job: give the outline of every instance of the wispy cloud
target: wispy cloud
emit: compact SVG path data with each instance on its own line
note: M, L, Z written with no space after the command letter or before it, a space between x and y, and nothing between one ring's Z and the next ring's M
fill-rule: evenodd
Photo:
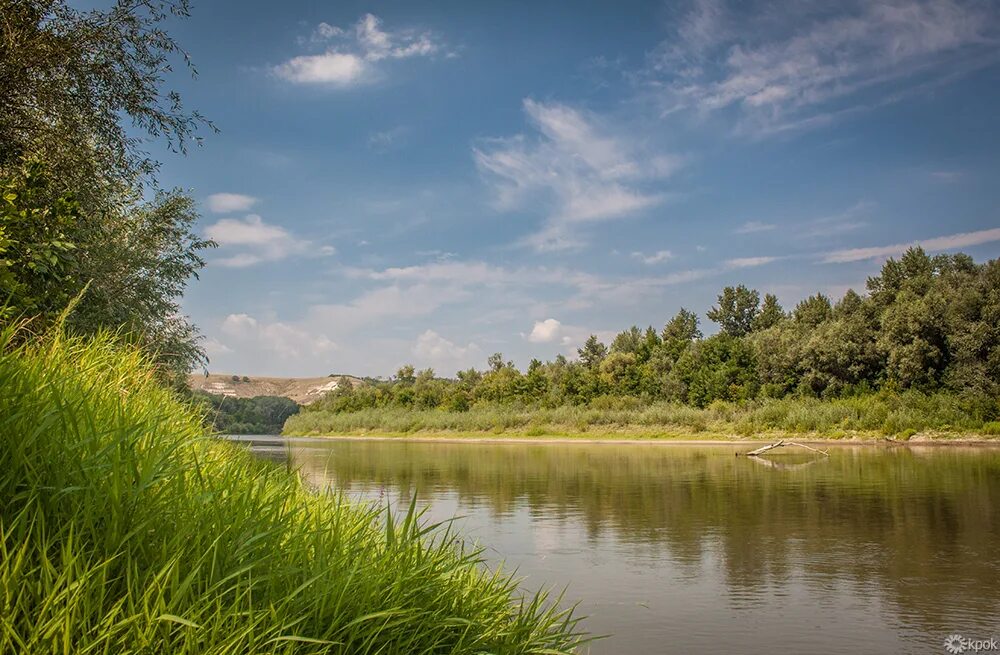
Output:
M748 221L733 231L736 234L747 234L768 231L774 230L777 226L774 224L765 223L760 221Z
M246 267L265 262L275 262L297 254L328 255L335 253L333 246L321 246L315 247L308 241L296 238L283 227L266 223L260 215L250 214L241 219L222 219L205 228L205 235L219 244L221 250L226 256L213 262L223 267L236 268Z
M759 256L757 257L736 258L727 260L724 264L724 269L740 269L760 266L768 264L778 260L778 257L770 256Z
M918 246L929 252L951 250L1000 241L1000 227L972 232L961 233L904 243L885 246L839 250L824 254L821 258L822 263L845 263L866 260L892 257L901 255L910 248Z
M207 203L209 210L214 213L226 213L243 211L247 211L258 202L257 198L247 195L232 193L216 193L208 196Z
M693 109L703 113L730 109L738 113L738 131L758 135L821 124L842 113L904 97L905 90L925 86L997 60L998 13L994 4L972 0L853 0L836 5L841 10L833 14L824 3L779 3L762 11L757 7L749 11L737 4L711 0L696 0L689 15L678 23L677 33L652 55L651 75L658 89L664 90L664 112ZM738 22L740 30L729 28Z
M930 172L930 176L934 179L941 182L954 182L962 179L965 175L964 171L958 170L938 170Z
M564 249L581 245L580 224L616 219L635 214L660 204L668 197L663 192L648 188L651 181L668 177L682 164L681 157L645 152L639 145L621 136L616 136L596 117L562 104L537 102L527 98L523 104L528 120L538 133L536 138L521 136L485 141L473 151L477 166L494 191L497 209L507 211L537 202L548 208L548 216L541 230L530 236L525 242L540 251Z
M870 201L862 200L843 211L833 214L813 219L803 224L798 236L804 238L830 237L858 230L867 226L868 222L864 219L876 205Z
M402 126L398 126L390 129L373 132L368 135L368 147L377 152L385 152L400 144L407 132L406 128Z
M295 83L323 85L336 88L348 88L376 80L382 73L381 63L390 60L397 60L432 56L445 50L443 44L438 37L431 32L406 29L391 31L384 29L380 19L372 14L365 14L350 28L342 28L324 23L318 25L308 43L324 45L326 49L321 53L296 56L271 68L271 72L278 77Z
M647 254L637 251L631 253L631 257L638 260L647 265L652 265L664 262L673 258L674 256L670 250L660 250L650 254Z

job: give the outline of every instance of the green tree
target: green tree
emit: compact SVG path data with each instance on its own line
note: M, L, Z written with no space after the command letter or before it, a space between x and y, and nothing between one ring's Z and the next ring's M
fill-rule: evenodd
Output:
M664 326L662 338L662 345L667 354L670 361L676 361L687 348L695 341L701 338L702 334L698 326L699 320L696 314L681 307L678 313Z
M163 373L175 384L183 385L190 369L207 361L200 347L198 329L181 313L180 301L189 281L197 278L205 263L202 253L216 244L196 236L194 230L198 216L193 199L180 191L158 193L152 201L122 207L119 213L91 226L77 250L87 256L81 258L78 278L89 282L88 289L69 319L69 327L87 335L107 326L121 328L148 351L154 353Z
M581 362L589 369L593 371L597 370L603 360L604 360L608 353L607 347L594 335L590 335L583 346L578 349L578 355Z
M828 297L820 293L809 297L799 302L793 312L793 316L796 321L810 327L816 327L833 316L833 307Z
M210 126L198 113L185 111L179 93L164 89L165 76L177 62L191 67L186 54L162 26L169 18L188 16L188 0L119 0L106 10L80 10L66 0L0 0L0 87L3 91L0 113L0 171L27 159L42 161L77 197L87 214L114 206L114 194L130 188L154 171L157 165L142 148L143 136L166 139L171 148L183 151L192 140L196 140L199 127Z
M398 369L395 378L399 383L406 385L411 385L415 383L416 379L414 366L410 364L406 364Z
M645 347L645 335L638 327L633 325L629 329L619 333L612 342L610 349L610 353L630 353L636 355L640 353Z
M717 300L717 306L712 307L707 313L708 318L719 325L726 334L735 337L741 337L751 332L759 310L760 299L759 294L756 290L751 290L742 285L735 287L725 287Z
M786 317L785 313L776 296L772 294L766 294L758 314L754 319L752 326L754 331L764 330L775 325Z
M20 183L27 195L13 194L4 208L4 232L13 238L13 216L25 210L41 218L36 227L49 231L30 247L25 231L5 247L6 275L4 290L13 297L15 288L32 295L23 271L34 269L33 284L46 280L45 303L30 302L16 309L33 312L42 321L57 313L87 284L91 285L70 317L71 328L88 333L101 328L119 329L157 356L161 370L176 382L204 359L196 328L179 313L178 300L186 284L204 264L199 252L215 245L194 236L194 202L180 191L154 193L156 164L142 148L146 137L166 140L171 148L183 151L206 122L195 112L185 111L178 93L163 89L173 62L186 62L185 54L162 26L171 17L188 15L187 0L119 0L106 10L79 10L66 0L0 0L0 183L9 191ZM38 256L43 252L48 264L43 271ZM30 182L44 177L44 185Z

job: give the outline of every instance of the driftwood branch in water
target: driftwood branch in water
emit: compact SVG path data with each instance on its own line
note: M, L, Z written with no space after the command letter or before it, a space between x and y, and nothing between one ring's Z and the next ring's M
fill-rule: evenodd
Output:
M767 445L746 453L744 455L751 457L756 457L764 453L773 449L785 446L794 446L806 449L826 456L830 456L828 452L804 444L782 440L780 440L772 444Z

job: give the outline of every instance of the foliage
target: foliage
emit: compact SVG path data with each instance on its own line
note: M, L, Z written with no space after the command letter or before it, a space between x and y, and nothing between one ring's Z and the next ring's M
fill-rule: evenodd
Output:
M707 313L707 317L714 322L718 323L723 331L731 336L742 337L752 331L756 319L759 312L759 293L744 286L740 285L736 287L726 287L719 296L717 306L711 308Z
M976 264L964 254L931 256L915 247L898 260L888 259L879 275L868 280L868 297L849 290L836 304L820 293L801 301L789 316L770 294L760 306L758 293L745 287L726 287L710 314L724 329L704 339L695 314L682 308L659 333L634 326L617 334L609 349L593 334L578 351L579 359L573 362L560 355L550 362L533 361L524 374L499 354L491 357L488 371L462 371L457 380L427 379L418 403L412 385L402 380L341 389L307 408L290 426L342 425L336 415L357 412L389 416L392 407L457 412L538 411L566 406L606 407L609 402L647 408L667 401L704 408L719 402L749 403L757 399L794 397L831 399L861 397L880 392L891 395L908 390L931 397L951 398L974 411L980 423L996 418L1000 376L1000 261ZM920 430L927 425L922 421L908 426ZM879 414L874 430L887 418Z
M259 396L251 398L233 398L196 391L193 399L203 407L206 416L215 432L222 434L279 434L287 418L297 413L300 409L298 404L288 398L271 396Z
M61 311L79 290L80 264L77 248L70 235L78 228L79 216L77 205L68 194L50 199L49 190L50 182L39 164L35 163L18 171L13 178L0 178L0 288L4 295L0 319L8 320L17 315L53 315Z
M532 436L592 434L597 438L604 434L649 437L669 435L746 436L765 433L839 435L900 435L907 432L958 435L1000 435L996 398L940 392L930 394L911 390L899 393L883 392L829 399L808 397L762 398L746 401L715 401L702 408L671 401L642 402L633 397L599 396L586 405L545 406L478 403L466 411L451 411L443 408L419 410L389 405L340 412L324 411L303 411L287 420L284 433L292 435L318 435L379 433L402 434L426 431L452 431L458 433L506 433Z
M0 190L0 287L6 302L4 321L20 316L32 316L43 330L87 286L67 324L75 331L92 335L104 327L119 331L157 357L161 376L180 386L190 369L206 361L196 328L179 311L179 299L186 285L205 264L200 252L215 245L196 236L193 231L197 216L192 198L180 191L155 191L155 162L141 148L145 137L166 140L170 146L183 151L205 121L195 112L185 112L178 94L163 89L173 61L187 57L162 26L169 18L188 15L187 0L119 0L106 10L77 10L66 0L0 0Z
M53 174L77 193L88 212L108 206L107 190L131 188L137 180L153 171L157 164L141 149L143 133L154 138L163 138L180 151L196 136L198 127L207 123L197 112L186 112L177 93L163 90L165 72L169 74L176 59L187 63L187 56L162 25L168 18L188 16L188 0L119 0L106 10L79 10L66 0L0 0L0 89L4 89L0 112L0 171L27 158L47 162Z
M296 474L258 459L236 446L206 438L200 414L157 383L143 352L101 335L91 341L54 335L14 347L12 327L0 334L0 616L0 653L338 653L342 654L479 653L565 653L577 646L576 620L542 595L522 598L511 576L484 568L480 554L447 530L421 524L413 507L402 516L351 503L341 496L317 492Z

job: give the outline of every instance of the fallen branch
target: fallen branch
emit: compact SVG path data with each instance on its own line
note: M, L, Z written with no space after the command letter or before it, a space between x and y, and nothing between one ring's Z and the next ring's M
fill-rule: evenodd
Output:
M772 444L767 445L744 454L749 457L757 457L764 453L773 449L785 446L794 446L806 449L821 454L825 456L829 456L829 452L796 442L787 442L783 440L780 440Z

